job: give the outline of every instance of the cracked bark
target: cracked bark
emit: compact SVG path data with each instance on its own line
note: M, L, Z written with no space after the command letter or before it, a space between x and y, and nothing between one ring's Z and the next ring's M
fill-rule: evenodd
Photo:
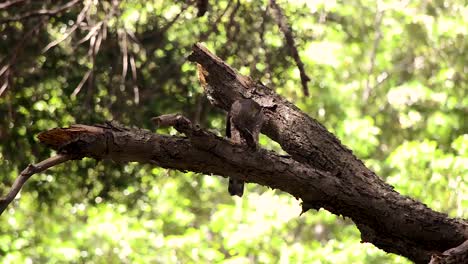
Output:
M325 185L326 192L316 192L312 189L302 192L298 195L309 208L323 208L335 214L349 217L355 222L361 233L362 242L369 242L386 251L404 256L418 263L428 263L432 253L439 253L462 244L468 237L468 223L464 220L450 218L446 215L432 210L422 203L398 193L364 165L357 157L319 123L301 111L295 106L262 84L253 82L250 78L241 75L198 43L189 59L201 65L205 89L208 96L215 105L227 110L232 102L238 98L251 98L264 107L266 119L261 132L277 142L297 161L323 172L328 176L319 179L320 185ZM309 186L317 186L318 182L305 177L303 184ZM284 176L279 186L288 185L288 179Z
M280 144L291 156L287 157L265 150L252 151L245 147L239 146L191 124L187 119L179 115L170 115L153 120L173 126L187 137L164 136L144 130L127 128L115 123L99 126L76 125L70 128L50 130L39 136L42 142L64 153L123 162L136 161L166 168L232 177L282 190L302 200L304 209L325 209L335 214L351 218L360 230L362 241L371 243L383 250L404 256L418 263L428 263L432 255L436 255L462 244L468 237L468 224L466 220L450 218L446 215L432 210L422 203L400 194L371 171L331 133L315 120L265 86L241 75L198 43L188 59L198 64L200 79L210 102L226 111L234 101L241 98L252 98L264 108L265 121L261 132ZM64 137L63 133L73 135ZM58 137L61 142L54 142Z

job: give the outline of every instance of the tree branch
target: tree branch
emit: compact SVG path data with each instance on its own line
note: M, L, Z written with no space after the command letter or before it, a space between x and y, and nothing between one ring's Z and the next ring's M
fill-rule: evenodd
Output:
M373 75L377 53L377 51L379 47L380 41L382 38L382 31L381 26L383 18L385 11L383 10L377 10L375 17L374 26L375 33L374 34L374 38L373 45L371 50L370 57L368 73L362 98L363 98L364 101L367 101L371 93L373 88L370 83L371 83L371 77L373 77ZM378 85L374 84L374 89L376 85L377 86Z
M296 46L291 27L289 25L286 17L283 12L281 8L276 2L275 0L270 0L269 4L272 10L273 17L274 17L280 29L284 35L291 54L299 70L300 74L301 81L303 89L304 95L307 96L309 95L307 83L310 79L305 71L303 62L301 60Z
M29 164L19 175L15 181L7 195L0 199L0 215L2 214L8 205L12 202L27 180L33 175L40 172L44 171L49 168L57 165L72 159L76 158L75 156L71 155L60 154L55 156L51 157L36 164Z
M295 106L262 84L253 82L249 77L241 75L219 58L197 43L188 59L199 64L199 74L207 96L213 104L225 110L229 109L232 102L240 98L252 98L264 108L266 119L261 132L278 142L284 150L300 163L328 173L328 180L335 182L338 188L329 199L321 199L325 196L313 196L313 190L300 197L304 202L303 209L314 208L324 208L335 214L349 217L354 221L361 232L362 241L372 243L383 250L405 256L418 263L428 263L433 252L442 252L460 244L468 238L468 223L463 220L450 218L446 215L432 210L422 203L398 193L370 170L347 148L332 134L318 122L301 111Z
M6 57L0 63L1 68L0 69L0 85L3 78L3 83L0 88L0 98L9 87L11 86L10 82L13 76L14 68L16 62L24 50L25 45L26 45L33 34L37 34L43 25L45 20L41 19L35 26L26 32L20 41L19 40L13 49L12 47L10 54Z
M26 0L12 0L2 3L0 3L0 10L8 8L13 5L18 4L25 1Z
M291 156L282 156L264 149L254 150L233 143L193 124L186 118L177 114L164 115L153 119L158 125L173 126L188 137L166 136L152 133L146 130L125 127L115 122L110 122L99 126L75 125L68 128L57 128L38 134L39 140L60 153L77 157L89 157L97 159L108 159L118 162L134 161L182 171L190 171L207 174L215 174L280 189L303 201L303 210L324 208L332 213L349 217L354 221L361 232L362 242L369 242L386 251L405 256L417 263L428 263L433 254L438 254L463 243L468 237L468 223L464 220L450 218L446 215L433 211L423 204L400 194L373 173L329 132L320 124L270 89L246 76L240 74L201 45L197 44L188 59L198 63L200 79L210 101L218 107L227 110L236 99L250 98L263 107L265 121L261 132L278 142Z
M46 52L53 47L57 45L66 39L79 27L81 22L85 19L86 14L88 11L92 3L93 2L89 0L85 0L83 9L82 9L78 15L76 20L71 28L66 32L64 34L62 37L54 41L50 42L47 46L42 49L42 53Z
M39 16L53 16L58 14L72 7L77 4L81 0L73 0L69 2L68 3L54 9L48 10L50 9L43 9L31 11L20 15L7 18L0 21L0 25L2 23L7 23L21 20Z
M38 135L40 142L60 152L77 157L87 157L112 160L116 162L133 162L148 163L166 168L184 171L188 170L206 174L212 174L239 179L282 190L291 194L295 197L304 197L312 189L315 197L322 196L324 200L338 190L337 181L331 180L327 172L321 171L300 163L288 156L279 155L271 151L260 149L256 151L217 136L213 133L194 125L185 117L179 114L169 114L153 118L153 122L160 126L173 126L180 132L185 134L188 138L155 134L143 129L125 127L113 121L102 125L90 126L77 124L67 128L55 128ZM303 181L304 177L314 180L314 185Z
M205 41L213 32L218 32L218 30L217 28L225 14L226 14L230 7L233 2L233 0L229 0L226 7L222 12L216 19L214 22L210 23L211 25L210 29L204 32L200 32L200 36L198 37L198 41L201 42Z

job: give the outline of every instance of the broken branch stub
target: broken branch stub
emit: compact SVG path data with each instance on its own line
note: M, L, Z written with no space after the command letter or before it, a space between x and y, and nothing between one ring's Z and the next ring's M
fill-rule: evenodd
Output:
M468 223L464 220L450 218L446 215L432 210L420 202L402 195L397 192L374 173L331 133L325 127L269 88L240 74L200 44L195 44L189 59L198 64L204 81L203 85L208 98L212 98L214 105L227 111L233 102L241 97L253 99L264 108L265 119L261 132L280 144L282 148L298 162L325 173L323 178L318 181L305 177L303 182L309 182L308 186L316 186L327 182L334 183L335 189L327 188L328 199L320 199L324 196L314 196L312 190L300 196L304 202L305 208L324 208L335 214L349 217L354 221L361 232L363 242L370 242L383 250L405 256L418 263L428 263L433 252L443 252L460 244L468 238Z

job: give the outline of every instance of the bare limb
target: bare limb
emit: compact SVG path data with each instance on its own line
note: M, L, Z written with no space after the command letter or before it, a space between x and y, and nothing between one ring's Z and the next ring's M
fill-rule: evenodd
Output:
M5 82L3 84L0 88L0 96L2 95L4 91L8 88L9 83L8 80L8 76L5 77Z
M208 30L200 34L199 39L198 37L200 43L206 40L213 32L217 32L217 27L220 23L221 20L227 12L233 2L233 0L230 0L227 5L225 9L222 12L216 19L212 24L211 22L211 28Z
M36 164L29 164L20 174L15 181L8 194L4 197L0 199L0 215L2 214L8 205L12 202L27 180L33 175L40 172L44 171L49 168L57 165L77 157L73 155L59 154L58 155L51 157Z
M85 18L85 16L90 7L92 3L92 1L88 0L89 1L85 1L85 5L81 11L78 15L76 20L74 24L62 37L62 38L56 40L48 44L42 51L42 54L46 52L51 48L57 45L66 39L78 28L80 24Z
M52 10L47 9L43 9L32 11L16 16L4 19L0 21L0 25L1 23L5 23L27 19L32 17L43 16L53 16L58 14L72 7L79 2L81 1L79 0L73 0L64 5Z
M365 88L363 95L364 102L368 99L373 88L370 84L370 80L374 70L377 50L379 46L382 35L381 25L383 16L384 15L384 11L380 11L378 10L375 16L374 29L375 27L375 33L373 45L370 56L370 64L366 81Z
M87 81L88 85L88 104L91 99L90 97L94 88L94 82L95 78L94 74L96 57L100 50L101 45L102 41L106 39L107 33L107 24L109 19L115 14L117 7L115 0L112 7L110 11L106 16L104 20L99 22L95 24L88 30L88 34L83 38L76 43L76 47L77 46L87 41L89 41L88 57L90 57L92 67L87 71L78 85L73 92L71 96L76 96L81 90L83 86ZM74 26L62 39L57 41L62 41L69 36L76 30L79 25L78 21L83 21L85 17L89 20L89 14L88 10L92 2L88 1L78 16L76 22ZM44 51L53 46L49 46L52 44L56 45L60 42L49 44L44 50Z
M273 16L275 19L280 29L283 33L285 37L286 41L291 53L291 55L295 61L300 73L300 76L303 89L304 95L308 96L309 94L307 84L310 80L305 71L303 62L300 59L291 28L288 23L287 19L283 12L281 8L276 2L275 0L270 0L270 5L272 12Z
M184 123L186 127L191 127L192 125L189 119L185 117L180 114L166 114L151 118L152 122L155 124L157 128L166 127L175 127L177 130L177 124L182 122L183 123ZM184 133L191 134L186 132L188 131L187 130L179 130L179 132Z
M77 95L81 90L81 89L85 83L88 79L92 71L92 69L89 69L83 77L82 79L71 95L71 97L73 97Z
M262 12L262 21L259 32L260 41L260 45L261 47L264 51L264 62L266 66L266 73L269 83L269 85L274 86L273 77L273 71L270 63L268 54L268 50L265 44L265 35L267 22L268 12L268 7L263 11Z
M134 98L134 102L137 106L139 103L139 88L137 82L137 72L135 60L133 54L130 57L130 64L131 68L133 85Z
M128 29L124 29L126 33L130 38L131 42L132 41L136 44L141 47L143 47L143 45L140 40L139 40L135 34L135 33ZM145 50L141 50L144 52L145 52Z
M123 86L125 81L128 68L128 55L127 38L127 34L124 33L123 30L119 30L118 33L122 39L119 43L121 43L122 59L122 72L121 76L122 84Z
M230 40L226 43L230 43L232 40L232 38L236 36L235 32L233 33L231 29L232 27L236 27L236 22L235 20L237 12L238 12L241 5L240 0L237 0L235 5L229 16L229 21L225 27L226 29L227 39Z
M92 27L89 31L87 35L77 42L77 46L89 40L91 37L96 36L97 33L98 35L98 30L100 30L104 22L102 21Z
M18 4L25 1L26 0L10 0L12 1L3 2L5 3L0 3L0 10L5 9L13 5Z
M88 81L88 87L90 91L93 87L95 63L96 57L100 49L101 43L104 37L104 30L106 26L105 22L101 21L92 27L87 36L78 42L77 46L89 39L89 43L88 55L91 59L91 63L92 67L86 73L78 85L73 92L71 96L76 96L81 90L84 84Z
M165 25L162 27L160 31L155 32L155 34L151 34L150 36L145 36L145 38L151 37L149 38L151 38L155 36L156 35L162 35L166 33L177 21L181 16L187 9L189 6L185 4L181 7L181 8L180 12L176 15L175 14L174 18Z
M10 85L13 74L13 67L20 56L20 55L24 49L24 46L28 43L27 41L33 34L38 32L43 25L46 19L41 19L35 26L26 33L24 35L14 48L13 48L11 53L0 63L4 64L0 71L0 80L4 78L4 83L0 87L0 95L1 97ZM9 56L9 60L7 60Z
M184 4L181 8L180 12L176 15L175 15L173 19L163 26L160 30L156 30L152 32L145 34L140 38L143 43L150 41L153 39L157 39L164 35L177 21L186 10L187 10L188 6ZM154 56L154 52L159 48L162 43L163 42L156 42L154 46L147 51L148 56ZM142 69L151 61L153 61L149 58L148 58L141 64L140 69Z
M92 92L94 88L95 80L95 74L94 76L96 65L95 66L96 52L97 39L96 36L92 36L89 41L88 57L90 57L91 68L89 77L87 81L88 86L87 95L87 101L88 105L90 105Z

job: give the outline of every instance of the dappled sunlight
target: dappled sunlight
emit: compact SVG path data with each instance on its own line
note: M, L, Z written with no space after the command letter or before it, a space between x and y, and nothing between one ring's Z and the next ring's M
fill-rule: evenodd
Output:
M69 154L69 143L75 150L90 138L90 133L75 142L68 137L51 149L37 135L51 129L86 124L100 131L116 119L126 127L107 130L107 140L97 140L93 143L108 143L97 156L70 155L70 160L31 177L0 216L0 263L256 263L411 263L402 256L387 253L370 243L363 243L358 223L325 210L310 210L301 215L301 201L286 193L253 183L246 183L243 197L229 196L227 176L244 171L255 182L255 161L268 155L278 158L279 172L269 164L276 175L261 175L279 181L290 169L287 164L305 164L304 171L321 172L332 181L347 181L341 172L352 169L355 156L397 191L451 217L468 218L468 70L466 52L468 48L468 8L465 1L337 1L315 0L283 1L227 1L102 0L20 1L9 0L0 2L0 193L3 197L26 166L53 157ZM239 150L247 165L221 153L226 141L226 112L233 98L242 97L258 100L270 92L281 96L262 105L265 118L257 147L270 151ZM203 76L208 86L200 85L196 62L188 60L195 43L201 43L220 59L219 63L226 73ZM124 163L113 160L111 148L120 155L126 155L128 149L115 147L131 138L126 129L140 128L137 138L144 150L135 151L138 162ZM193 130L180 132L173 126L157 128L151 117L180 112L195 125ZM250 76L254 82L243 87L241 93L228 85L233 95L214 95L207 90L236 81L235 72ZM284 109L297 107L307 115L299 116L315 126L302 134L298 133L301 119ZM193 140L193 132L208 131L211 138L219 139L213 146ZM315 144L306 149L290 143L304 135ZM309 197L303 184L288 191ZM320 125L335 135L353 154L343 149ZM325 156L322 148L336 146L336 155ZM298 121L283 128L276 124L290 120ZM194 165L186 164L186 154L191 152ZM372 205L364 202L351 205L361 209ZM341 200L326 199L329 205L340 205ZM149 145L170 138L172 144ZM340 192L356 194L356 189L351 188ZM322 141L318 130L329 136ZM307 177L298 170L297 180ZM294 105L282 104L283 97ZM116 133L126 134L117 140ZM218 167L208 162L219 161Z

